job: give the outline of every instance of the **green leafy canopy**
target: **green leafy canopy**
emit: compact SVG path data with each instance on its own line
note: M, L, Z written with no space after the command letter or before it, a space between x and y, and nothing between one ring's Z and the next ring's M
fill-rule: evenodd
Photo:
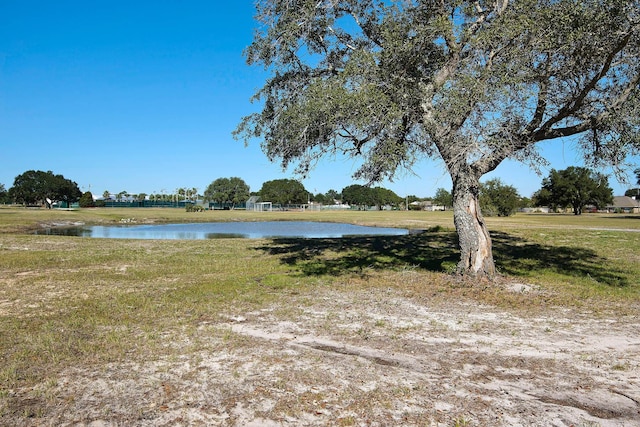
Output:
M553 169L547 178L543 179L542 188L536 195L539 205L548 205L555 209L571 207L576 215L581 214L584 207L590 204L600 208L602 208L613 201L613 191L609 186L607 177L603 175L582 167L570 167L566 169L558 171Z
M206 189L204 193L204 199L208 201L213 201L221 203L229 203L233 206L247 200L250 195L250 188L245 181L238 177L233 177L229 178L219 178L213 181Z
M640 150L638 86L640 82L640 1L623 0L510 0L465 2L460 0L379 2L371 0L258 0L256 20L261 24L245 54L250 64L262 64L272 75L255 97L263 102L262 111L244 118L234 134L247 142L260 137L265 154L272 160L280 159L284 168L293 162L304 176L322 156L340 154L359 157L363 162L354 176L371 182L393 177L398 168L409 168L423 156L440 157L453 177L460 173L483 176L509 157L522 160L537 168L545 162L536 152L537 142L574 136L589 165L611 165L623 170L625 157Z

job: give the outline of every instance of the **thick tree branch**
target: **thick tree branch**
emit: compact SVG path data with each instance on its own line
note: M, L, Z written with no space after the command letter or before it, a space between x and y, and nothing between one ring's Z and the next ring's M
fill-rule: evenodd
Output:
M343 127L341 131L337 133L339 137L353 144L353 148L350 150L346 149L343 151L347 152L350 151L354 151L358 155L362 154L362 148L365 144L373 139L372 135L368 135L363 138L359 138L350 131Z
M474 3L477 14L476 21L466 29L459 43L453 31L442 34L449 51L449 58L446 64L436 73L433 83L433 94L442 87L453 77L463 58L464 47L482 27L486 23L491 12L482 8L478 1ZM464 147L452 142L450 137L462 128L476 107L479 100L477 96L470 96L468 102L463 111L459 113L457 119L452 120L447 125L437 124L439 131L434 140L436 146L449 168L454 168L462 162L466 162L467 154L472 149L468 146ZM488 58L484 65L484 75L488 76L494 60L501 51L491 50ZM493 11L500 16L508 4L509 0L496 1ZM427 118L433 113L424 108ZM505 49L513 42L509 41Z
M625 103L634 92L637 92L640 85L640 70L628 83L625 88L620 94L606 109L597 115L591 116L572 126L552 129L542 129L534 133L532 143L545 140L576 135L589 130L596 129Z
M607 56L599 72L595 74L576 96L567 104L563 107L541 127L540 132L545 133L554 125L576 113L583 105L585 99L596 87L599 81L606 76L611 67L613 60L628 44L633 33L631 30L626 36L622 38L612 51Z
M533 116L530 122L525 128L524 134L528 134L535 130L541 124L543 119L546 112L548 97L548 88L550 75L547 73L544 78L540 81L539 86L537 103L535 111ZM545 67L548 71L549 63L549 59L547 55L547 59Z

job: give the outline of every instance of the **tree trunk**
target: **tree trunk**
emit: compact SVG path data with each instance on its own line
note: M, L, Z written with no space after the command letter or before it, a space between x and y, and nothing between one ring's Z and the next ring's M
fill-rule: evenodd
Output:
M459 274L475 277L484 277L493 278L496 273L492 252L492 242L481 212L479 204L479 178L470 173L461 172L453 176L453 193L454 223L458 234L461 257L457 270Z

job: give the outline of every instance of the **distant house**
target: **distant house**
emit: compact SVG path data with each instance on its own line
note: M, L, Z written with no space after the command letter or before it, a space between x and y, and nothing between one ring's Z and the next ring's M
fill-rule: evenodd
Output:
M426 201L415 201L410 204L411 205L413 210L436 211L445 211L447 207L440 205L434 205L432 201L428 200Z
M640 200L631 197L623 196L614 196L612 204L606 207L607 212L635 213L640 213Z

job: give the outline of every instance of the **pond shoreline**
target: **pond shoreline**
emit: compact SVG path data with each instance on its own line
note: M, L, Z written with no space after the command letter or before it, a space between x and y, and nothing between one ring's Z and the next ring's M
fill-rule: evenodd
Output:
M119 225L87 225L80 223L67 224L55 223L48 227L43 227L33 233L39 235L55 235L97 238L112 238L179 240L195 240L225 238L245 238L249 239L266 238L338 238L360 236L399 236L413 234L422 230L409 230L404 228L368 226L337 222L305 221L227 221L225 222L206 222L186 223L142 224L125 222Z

